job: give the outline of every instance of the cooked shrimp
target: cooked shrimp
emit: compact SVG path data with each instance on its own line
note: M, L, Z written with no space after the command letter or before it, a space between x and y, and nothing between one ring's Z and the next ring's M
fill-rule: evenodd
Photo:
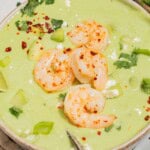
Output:
M89 85L85 84L83 85L81 85L75 86L71 88L70 89L65 99L64 104L64 111L66 115L73 124L80 127L89 128L102 128L110 126L114 121L117 118L113 115L104 115L99 113L102 112L104 108L105 102L105 100L103 96L100 92L96 90L91 88Z
M34 78L35 80L45 91L50 92L60 90L65 88L72 84L74 80L74 76L70 65L70 61L71 49L67 49L65 50L54 50L53 52L51 51L46 52L45 55L43 55L35 67L34 72Z
M108 44L108 40L109 38L107 29L103 26L94 21L85 21L85 22L77 24L75 28L71 31L66 34L70 37L71 42L78 47L83 46L83 45L91 49L101 50L101 51L105 49Z
M105 56L98 51L96 50L91 49L84 47L80 47L82 48L76 48L73 53L72 56L71 66L76 78L82 83L89 83L93 85L97 90L101 90L105 88L105 85L107 81L107 77L108 71L107 62Z

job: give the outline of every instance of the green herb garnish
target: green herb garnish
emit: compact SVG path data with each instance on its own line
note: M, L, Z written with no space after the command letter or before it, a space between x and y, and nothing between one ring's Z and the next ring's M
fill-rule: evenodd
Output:
M54 123L52 122L48 122L42 121L44 122L40 122L35 125L33 130L33 134L39 135L38 134L48 135L51 131L53 127Z
M19 20L15 22L15 24L18 29L18 30L23 31L27 31L28 29L28 25L27 21L19 21Z
M55 0L45 0L45 4L49 5L50 4L54 4Z
M31 17L32 16L34 15L35 8L44 2L42 1L44 0L29 0L26 6L22 9L21 8L22 15L26 15Z
M62 24L63 24L63 20L51 19L51 23L54 30L56 30L60 28L61 28Z
M31 17L35 14L35 10L37 6L41 5L44 1L46 5L52 4L56 1L54 0L28 0L28 2L26 6L22 9L21 8L22 15L26 15Z
M121 53L119 57L119 60L115 62L114 63L115 66L118 66L116 67L120 69L123 68L128 69L132 67L137 65L137 61L138 59L136 54L134 53L133 53L130 55L131 54Z
M106 131L104 132L108 132L111 131L114 126L113 124L103 130Z
M149 6L150 6L150 0L143 0L143 2Z
M64 100L67 94L68 93L63 93L59 94L59 97L57 97L61 100Z
M150 50L149 49L145 49L136 48L132 51L134 52L132 53L139 54L150 56Z
M141 84L141 87L142 91L146 93L146 94L150 94L150 78L147 78L143 79L143 80Z
M23 114L23 111L19 108L14 106L10 108L9 107L9 112L14 116L15 116L17 119L22 112Z

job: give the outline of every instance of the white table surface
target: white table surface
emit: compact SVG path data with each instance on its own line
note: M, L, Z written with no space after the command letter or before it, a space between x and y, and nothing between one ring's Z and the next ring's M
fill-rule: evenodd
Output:
M4 17L16 7L16 3L18 2L22 2L26 0L0 0L0 21L3 20ZM146 135L145 138L141 139L143 140L139 142L139 143L134 150L150 150L150 138L149 140L150 135Z

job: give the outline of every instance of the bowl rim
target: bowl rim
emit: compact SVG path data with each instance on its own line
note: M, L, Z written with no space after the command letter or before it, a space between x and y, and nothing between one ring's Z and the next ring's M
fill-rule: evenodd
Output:
M0 120L0 129L15 142L24 148L30 150L40 150L40 147L37 147L37 146L26 141L22 138L20 137L7 126L1 118ZM149 133L150 133L150 124L148 124L148 125L137 133L134 137L120 145L112 149L113 150L128 150L132 148L130 147L134 148L135 144L140 141L143 137ZM23 1L20 6L12 10L0 23L0 29L4 27L14 16L17 12L27 4L27 0ZM133 6L138 9L140 9L149 19L150 17L150 15L145 10L132 0L123 0L124 2L129 4Z

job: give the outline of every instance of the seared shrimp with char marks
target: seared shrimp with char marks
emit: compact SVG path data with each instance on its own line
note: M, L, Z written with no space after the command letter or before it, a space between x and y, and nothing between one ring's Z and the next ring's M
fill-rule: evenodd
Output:
M108 42L109 38L107 29L103 26L94 21L84 21L84 22L77 24L73 30L67 33L67 34L70 38L71 42L76 46L79 47L84 45L85 46L89 48L90 48L102 51L105 49L108 44Z
M97 128L95 129L104 128L110 126L114 121L117 118L113 115L104 115L99 113L102 112L104 108L105 102L105 100L101 92L97 91L96 90L91 88L89 85L85 84L84 85L80 85L72 87L69 91L65 99L64 104L64 111L66 115L73 124L80 127L89 128Z
M59 50L47 51L41 58L35 67L34 72L34 78L35 80L45 91L50 92L51 92L63 89L67 87L73 83L74 79L75 78L70 65L70 60L71 62L70 56L72 52L71 49L67 49L63 50Z
M101 90L105 88L105 85L107 81L108 72L108 68L106 59L104 55L99 52L101 51L91 49L84 47L80 47L82 48L76 48L73 52L72 57L71 66L75 75L75 76L80 82L85 84L86 83L92 84L92 86L98 90Z

